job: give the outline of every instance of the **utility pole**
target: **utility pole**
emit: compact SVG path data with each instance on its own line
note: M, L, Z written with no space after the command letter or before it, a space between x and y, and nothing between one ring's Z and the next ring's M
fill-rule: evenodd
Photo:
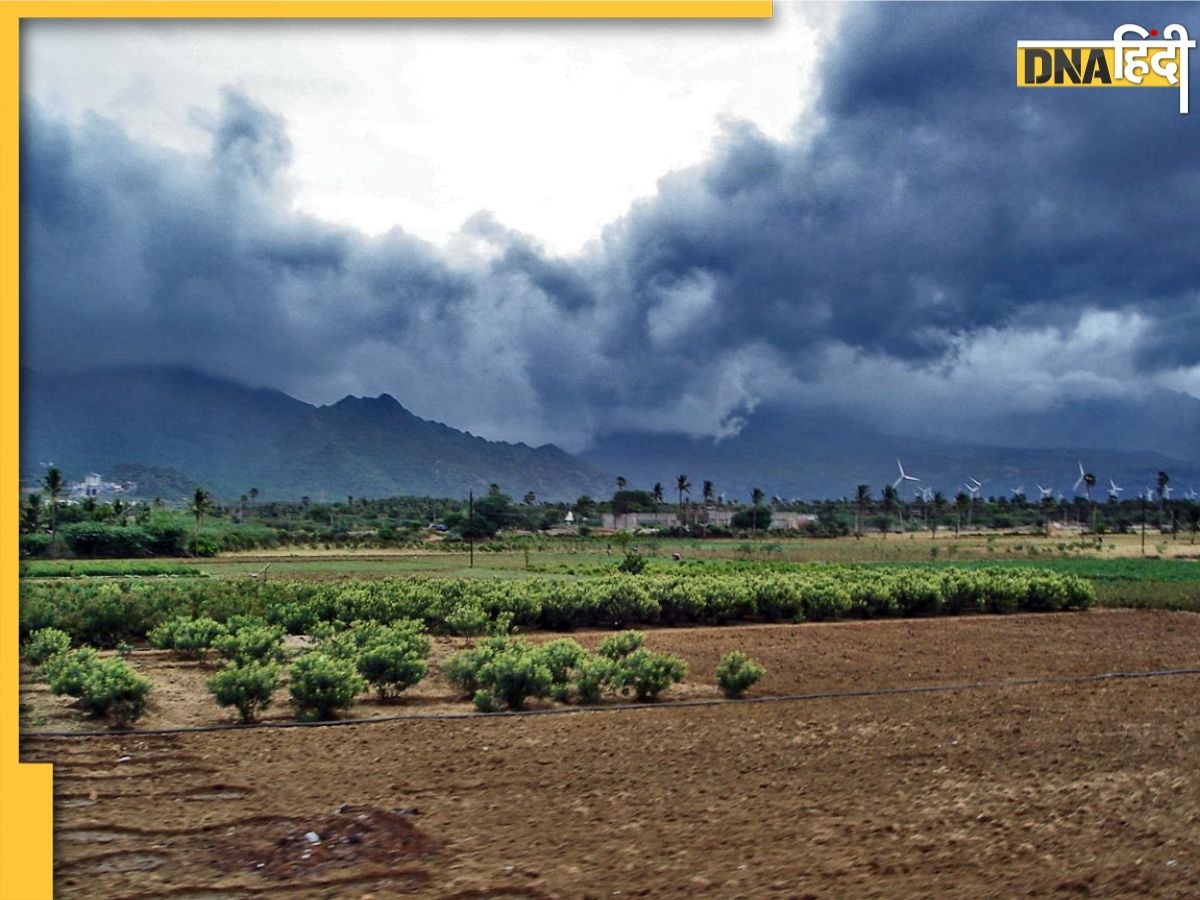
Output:
M1145 543L1146 521L1146 498L1144 493L1141 498L1141 516L1142 520L1141 525L1141 553L1144 558L1145 555Z
M473 491L469 491L469 550L470 558L469 567L473 569L474 557L473 549L474 539L474 514Z

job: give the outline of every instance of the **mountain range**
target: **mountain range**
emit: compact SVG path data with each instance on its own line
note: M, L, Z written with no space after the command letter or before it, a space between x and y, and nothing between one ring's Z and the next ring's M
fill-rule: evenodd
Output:
M407 495L456 496L484 492L493 482L517 498L532 490L539 499L572 499L609 483L606 475L552 445L536 447L487 440L414 415L387 393L374 398L347 397L329 406L314 406L275 390L248 387L188 370L123 368L64 375L47 375L21 370L21 467L23 482L32 483L48 463L56 464L70 480L89 472L135 474L150 467L166 468L230 500L256 487L262 500L329 499Z
M374 398L347 397L331 405L314 406L272 389L256 388L178 368L122 368L63 375L21 371L21 472L23 483L34 485L51 462L73 480L90 471L138 480L144 490L187 492L185 484L201 484L228 500L257 487L263 501L401 495L462 496L495 483L517 498L532 490L539 500L572 500L583 494L608 498L619 473L631 487L647 488L660 481L669 500L675 496L676 475L688 474L696 497L705 478L728 498L746 499L754 486L788 499L852 496L857 484L868 484L876 494L897 476L896 460L949 497L970 477L984 481L983 493L1002 496L1019 485L1036 498L1035 482L1070 495L1080 460L1098 477L1100 493L1111 478L1128 489L1127 497L1153 484L1158 471L1167 470L1180 494L1200 482L1200 399L1165 390L1137 401L1082 402L953 434L895 433L832 410L800 411L761 407L737 436L719 441L643 432L609 433L576 457L551 444L538 447L491 441L414 415L387 393ZM1138 435L1138 439L1108 440L1111 434Z

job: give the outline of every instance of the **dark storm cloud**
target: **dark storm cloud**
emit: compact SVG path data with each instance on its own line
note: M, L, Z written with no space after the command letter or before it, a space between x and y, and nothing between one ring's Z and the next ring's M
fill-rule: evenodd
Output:
M464 225L463 236L486 247L482 254L447 256L398 229L375 239L292 212L286 174L292 151L283 121L231 90L208 127L213 141L207 156L176 154L138 144L101 119L71 130L26 102L22 128L23 321L26 363L39 367L168 361L312 395L337 390L390 391L422 413L501 437L554 438L576 446L594 433L631 426L721 435L760 400L786 400L790 385L839 373L813 370L840 347L839 366L861 359L902 363L917 371L952 365L977 334L990 342L1051 327L1066 335L1090 314L1111 327L1136 313L1141 343L1131 361L1146 372L1200 364L1197 334L1200 247L1200 114L1179 116L1175 90L1018 90L1014 85L1014 44L1023 38L1104 39L1124 21L1160 27L1177 20L1200 32L1194 7L1107 5L889 4L849 7L823 70L819 129L775 142L747 123L730 121L705 164L664 176L654 196L638 202L581 256L561 260L483 212Z
M167 362L199 367L265 384L330 371L348 345L366 336L405 328L417 309L434 311L463 293L462 281L427 246L397 230L376 240L290 211L284 175L291 149L281 119L234 91L226 91L219 116L211 123L212 149L207 158L168 153L134 143L110 123L95 119L75 132L49 121L27 102L22 124L23 327L27 362L44 367Z
M1157 318L1174 316L1181 297L1200 285L1197 226L1199 117L1176 114L1177 93L1168 91L1020 91L1012 85L1015 41L1031 37L1105 37L1124 20L1166 23L1179 9L1086 6L1081 9L1018 6L925 4L853 7L841 26L842 46L827 63L822 110L829 123L808 146L779 147L783 163L768 149L747 154L748 139L730 140L708 167L664 180L659 198L634 212L610 243L645 283L703 270L718 278L721 310L714 331L722 336L763 337L790 352L834 339L861 349L916 361L940 359L956 336L1042 309L1051 317L1088 308L1136 308Z

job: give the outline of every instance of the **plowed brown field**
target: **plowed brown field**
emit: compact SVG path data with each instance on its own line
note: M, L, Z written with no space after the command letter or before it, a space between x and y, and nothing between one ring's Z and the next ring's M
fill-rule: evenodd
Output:
M1200 674L1178 676L709 706L658 705L577 715L414 720L333 727L73 738L24 737L24 757L56 762L56 885L59 897L383 897L403 893L440 897L781 896L1200 896ZM690 683L667 694L668 699L717 697L711 672L721 652L740 647L769 667L754 696L1200 666L1200 615L1095 611L1084 614L654 631L648 645L684 654L691 662ZM361 703L356 716L457 707L435 678L426 699L387 709ZM211 704L202 717L213 723L222 717ZM161 725L176 717L159 707Z

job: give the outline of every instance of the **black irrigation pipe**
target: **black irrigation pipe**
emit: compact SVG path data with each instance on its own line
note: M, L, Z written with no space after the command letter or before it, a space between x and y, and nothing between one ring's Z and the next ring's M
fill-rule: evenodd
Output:
M488 718L577 715L717 706L728 704L758 704L946 692L1060 684L1070 684L1118 680L1200 675L1200 666L1171 669L1064 676L1046 676L1014 679L905 687L864 689L755 697L738 700L718 699L687 700L663 703L626 703L603 706L584 706L518 711L436 713L408 713L382 717L305 722L291 721L147 729L101 730L70 732L31 732L21 735L21 739L153 736L248 730L358 726L401 721L476 720Z

